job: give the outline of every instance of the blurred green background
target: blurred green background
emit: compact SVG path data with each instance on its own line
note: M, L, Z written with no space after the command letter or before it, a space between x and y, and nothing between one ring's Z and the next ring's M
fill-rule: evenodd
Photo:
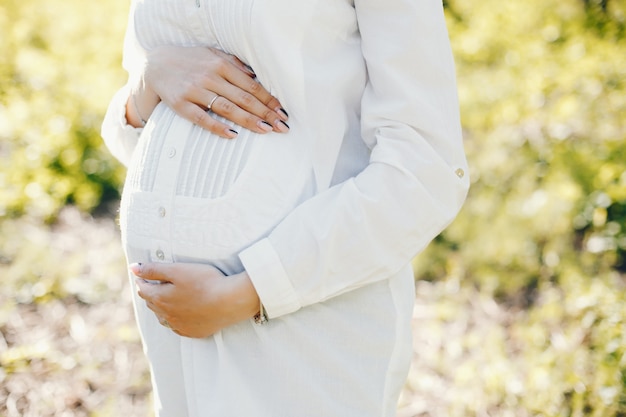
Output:
M418 284L415 324L415 360L398 412L402 416L626 416L626 2L622 0L447 0L448 25L456 59L463 124L473 186L460 217L415 262ZM127 1L84 1L2 0L0 10L0 222L0 416L146 416L149 412L149 380L133 321L115 217L124 171L101 144L99 126L112 93L126 81L120 66L123 31L126 25Z

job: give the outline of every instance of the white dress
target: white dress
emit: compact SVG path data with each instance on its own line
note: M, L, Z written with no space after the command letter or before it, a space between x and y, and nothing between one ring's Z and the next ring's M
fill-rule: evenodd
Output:
M283 102L290 113L291 133L259 135L235 125L239 137L228 142L179 117L164 104L158 105L141 134L124 123L124 107L129 89L122 89L113 99L103 125L103 136L114 153L129 166L120 212L123 243L129 262L187 262L210 263L229 275L246 269L269 312L270 323L260 326L247 320L204 339L182 338L162 326L140 298L134 299L138 323L152 374L157 417L257 416L262 417L322 416L357 417L395 416L396 402L408 370L411 353L410 321L414 295L410 258L450 222L462 204L468 185L458 125L454 79L449 73L451 61L444 40L444 66L449 72L442 88L442 105L426 111L423 135L429 135L430 123L438 124L433 139L414 141L411 133L400 132L416 149L400 147L396 157L385 151L387 137L377 135L394 124L373 129L359 121L368 111L360 105L368 80L363 57L352 56L342 69L351 73L349 82L337 86L337 93L316 91L304 97L281 90L297 83L271 68L288 68L297 53L289 54L289 40L285 40L286 61L262 64L262 51L252 47L258 20L264 15L271 26L271 7L289 8L297 1L221 0L146 0L133 2L125 48L125 63L132 79L134 54L162 44L217 46L251 64L264 84ZM353 38L345 41L351 48L358 39L353 2L338 1L352 25ZM311 97L325 97L333 115L306 106ZM396 213L384 215L389 194L399 196ZM312 125L315 112L329 123ZM440 33L443 22L438 5L436 18ZM318 156L326 149L334 155L327 160ZM396 244L396 236L407 233L410 237ZM420 155L413 168L410 152ZM309 80L315 89L315 78L325 74L317 72ZM445 28L433 41L445 36Z

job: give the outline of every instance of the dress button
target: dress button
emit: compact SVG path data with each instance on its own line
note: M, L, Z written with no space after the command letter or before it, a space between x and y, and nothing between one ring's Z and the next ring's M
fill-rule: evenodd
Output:
M172 147L170 148L169 149L167 154L169 158L173 158L176 154L176 149Z
M165 255L163 251L159 249L159 250L156 251L156 255L159 260L163 260L165 259Z
M165 217L166 213L166 209L163 207L159 207L158 212L159 217Z
M463 178L465 173L464 174L464 170L460 168L458 168L455 172L455 173L459 178Z

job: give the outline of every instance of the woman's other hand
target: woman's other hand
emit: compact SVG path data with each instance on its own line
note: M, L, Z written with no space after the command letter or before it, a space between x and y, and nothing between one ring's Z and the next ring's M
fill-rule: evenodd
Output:
M281 103L266 90L256 79L254 72L236 57L213 48L164 46L151 50L147 57L143 75L146 90L151 90L178 114L196 124L220 136L231 138L236 136L228 125L222 123L210 116L212 112L248 129L259 133L276 132L286 132L290 129L286 123L288 116Z
M193 263L147 263L149 264L131 264L130 269L137 278L138 294L155 314L163 326L171 328L178 335L194 338L207 337L230 325L253 317L259 310L260 302L257 294L246 272L230 276L224 276L222 272L210 265Z

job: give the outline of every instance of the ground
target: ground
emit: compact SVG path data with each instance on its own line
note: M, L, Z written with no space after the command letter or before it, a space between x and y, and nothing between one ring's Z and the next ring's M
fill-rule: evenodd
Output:
M24 223L19 228L4 226L2 232L17 236L15 240L38 243L20 250L35 253L30 257L16 257L12 265L0 264L0 272L7 281L0 295L0 417L90 416L95 417L123 416L128 417L145 417L151 415L149 374L134 321L130 297L131 286L125 274L125 263L119 243L118 229L111 215L95 219L70 208L63 211L58 223L48 231ZM418 281L413 322L414 340L413 363L398 407L398 417L455 416L478 415L523 417L530 414L514 402L523 390L523 375L517 372L527 366L506 353L515 351L516 346L507 329L518 313L503 307L477 290L464 287L452 280L437 282ZM31 283L22 283L17 287L11 287L20 263L36 262L42 276ZM67 276L58 277L50 270L69 271ZM494 394L509 399L510 404L503 404Z

